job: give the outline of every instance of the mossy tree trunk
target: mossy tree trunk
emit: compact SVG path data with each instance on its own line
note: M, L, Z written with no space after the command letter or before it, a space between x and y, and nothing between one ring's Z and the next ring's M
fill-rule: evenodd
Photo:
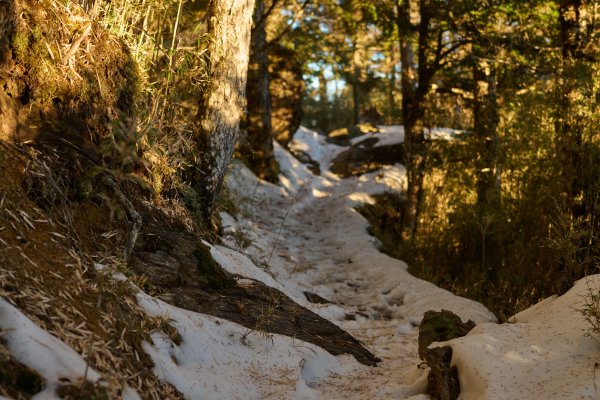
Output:
M193 181L193 186L202 199L202 216L207 223L214 208L217 196L221 188L224 176L240 132L239 126L246 99L246 88L252 18L255 0L211 0L208 11L208 30L211 40L208 49L210 60L209 64L210 82L200 101L197 119L197 146L199 151Z

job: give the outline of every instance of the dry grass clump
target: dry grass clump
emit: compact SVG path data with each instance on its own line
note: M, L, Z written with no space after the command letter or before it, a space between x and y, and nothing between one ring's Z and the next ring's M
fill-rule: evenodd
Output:
M186 5L181 1L134 0L98 1L79 0L79 2L93 18L126 43L139 68L141 94L137 102L138 119L136 130L140 139L138 144L145 157L142 161L154 192L185 197L184 193L189 190L180 174L194 162L193 126L197 110L197 100L208 79L206 46L208 39L203 30L205 25L201 23L205 11L201 4Z
M588 286L588 292L584 299L583 307L579 310L585 320L588 324L589 328L588 334L595 337L600 338L600 288L596 287Z

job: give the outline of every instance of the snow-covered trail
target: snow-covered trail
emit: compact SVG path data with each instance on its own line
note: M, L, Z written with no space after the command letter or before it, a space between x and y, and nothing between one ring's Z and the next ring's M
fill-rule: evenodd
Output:
M237 222L225 215L230 231L242 230L251 236L254 245L246 250L254 260L274 254L270 261L270 271L285 292L298 302L337 324L361 341L383 361L373 369L347 359L348 372L343 374L334 374L312 386L326 399L349 398L369 398L374 399L407 398L423 393L427 372L419 369L420 361L417 354L418 325L425 311L447 309L478 323L494 320L493 315L480 304L457 296L408 274L406 264L379 252L374 238L368 235L366 221L352 207L372 200L369 195L400 188L403 172L402 166L389 167L380 172L344 179L327 172L328 163L341 148L327 143L315 133L307 130L296 136L296 145L304 145L325 172L320 176L315 176L282 149L277 149L284 189L257 181L240 165L233 172L231 188L250 201L249 218ZM333 304L312 304L305 299L304 291L316 293Z
M349 355L333 356L317 346L291 337L262 332L258 326L253 330L227 320L176 307L140 291L137 295L138 303L150 317L164 317L178 332L181 340L176 343L163 330L152 332L143 349L154 360L153 372L162 380L174 385L186 399L326 400L399 399L425 400L426 370L417 356L418 325L426 311L446 309L479 323L469 334L441 345L451 345L461 387L460 400L599 399L597 369L600 362L600 341L589 333L590 327L579 311L588 307L597 308L597 300L589 304L591 293L600 296L600 274L584 278L562 297L553 296L512 317L512 324L486 323L495 317L478 302L461 298L408 274L406 264L378 252L375 239L367 234L367 222L352 207L372 201L371 195L387 190L401 190L405 170L399 165L344 180L328 172L329 163L343 148L329 144L317 133L301 128L293 144L321 165L322 176L315 176L280 146L275 150L282 171L280 187L259 180L242 165L235 163L227 181L238 208L235 217L222 212L224 245L211 247L213 258L231 273L243 277L236 282L240 287L254 286L256 279L287 294L291 298L348 331L382 360L377 367L365 366ZM47 388L32 398L59 399L53 392L68 377L70 382L86 379L101 381L100 374L89 368L82 357L51 333L39 328L17 309L0 299L0 325L9 350L19 361L47 378ZM402 128L386 126L381 135L388 144L402 139ZM123 281L129 278L105 266L97 265L98 272ZM126 384L122 399L143 398ZM308 301L306 291L330 301L317 305ZM277 298L268 308L279 307ZM261 316L269 318L268 309Z

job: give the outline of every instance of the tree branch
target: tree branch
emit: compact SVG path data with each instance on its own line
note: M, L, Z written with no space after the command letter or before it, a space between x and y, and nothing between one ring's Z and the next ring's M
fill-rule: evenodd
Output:
M284 37L303 14L307 6L311 1L312 0L305 0L296 16L294 18L291 23L288 24L275 38L270 41L267 42L266 45L267 48L276 43L280 41L282 37Z
M252 30L253 31L258 27L265 23L266 19L270 16L276 7L280 4L282 0L273 0L270 6L269 7L261 17L255 24Z

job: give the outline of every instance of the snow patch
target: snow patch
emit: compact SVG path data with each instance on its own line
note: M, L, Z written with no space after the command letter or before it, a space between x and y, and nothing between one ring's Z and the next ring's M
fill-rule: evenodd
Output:
M152 343L144 342L144 348L155 363L154 373L161 379L172 384L189 399L250 399L319 398L310 387L332 375L345 372L338 359L314 345L280 335L274 335L253 331L229 321L177 308L139 292L137 301L149 315L167 317L182 337L182 344L178 347L162 332L152 333Z
M36 395L33 399L59 399L55 394L55 390L67 382L76 383L80 382L84 379L95 382L101 379L100 374L88 366L86 362L77 352L60 340L39 327L19 310L7 302L4 298L0 298L0 330L9 350L19 362L41 374L47 382L44 390Z
M600 359L600 345L598 341L586 334L589 328L579 311L583 306L583 302L589 287L598 288L600 284L600 274L579 280L572 289L561 297L551 297L516 315L506 324L479 324L467 336L436 345L450 345L453 350L452 364L458 367L462 400L489 399L588 399L599 399L597 387L600 383L597 371L597 364Z

